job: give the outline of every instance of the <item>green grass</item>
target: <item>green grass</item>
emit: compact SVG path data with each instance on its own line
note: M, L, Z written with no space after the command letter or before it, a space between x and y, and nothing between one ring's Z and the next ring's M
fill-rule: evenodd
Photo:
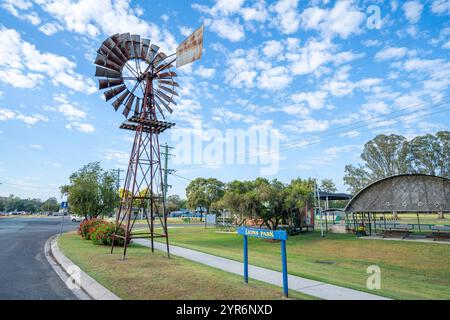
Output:
M96 280L123 299L191 299L195 300L210 299L254 299L261 300L282 299L282 288L252 280L248 285L244 284L242 277L190 261L186 259L172 256L169 260L163 252L157 251L152 254L149 248L136 245L130 245L125 262L121 258L122 248L116 248L115 254L111 255L108 246L94 246L90 241L82 239L74 233L62 234L57 243L67 257ZM314 299L308 296L294 291L289 291L290 298L297 299Z
M381 295L397 299L450 299L450 245L434 243L419 243L396 241L370 240L363 240L349 234L328 234L325 238L321 238L319 232L311 232L288 238L287 242L288 262L288 270L291 274ZM176 245L236 260L242 262L242 236L236 234L216 233L213 228L207 229L194 227L169 229L170 243ZM280 244L249 237L249 260L251 264L275 270L281 271ZM366 284L368 275L366 271L369 265L378 265L381 269L381 290L372 291L367 289ZM331 264L319 263L324 261L333 263Z

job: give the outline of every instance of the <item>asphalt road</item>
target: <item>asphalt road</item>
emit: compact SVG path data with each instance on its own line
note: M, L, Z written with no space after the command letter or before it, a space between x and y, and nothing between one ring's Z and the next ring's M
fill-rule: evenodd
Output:
M50 265L47 260L44 254L44 244L49 237L60 232L62 217L34 218L25 218L15 217L13 218L0 218L0 299L23 299L46 300L77 299L75 295L69 290ZM63 231L68 231L76 229L77 224L70 222L66 216Z

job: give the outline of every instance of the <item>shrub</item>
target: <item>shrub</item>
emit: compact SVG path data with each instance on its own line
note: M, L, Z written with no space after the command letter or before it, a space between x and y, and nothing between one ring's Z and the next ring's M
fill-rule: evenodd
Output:
M114 234L115 228L115 224L101 219L89 219L91 220L86 220L81 223L78 229L78 233L82 236L81 237L87 240L91 240L95 245L112 245L112 238ZM115 245L124 245L124 239L120 238L115 238ZM117 234L123 236L125 235L125 230L122 226L118 229Z
M78 229L78 234L80 234L83 238L87 240L91 239L91 235L97 226L97 225L101 224L103 220L95 218L87 220L85 220L79 224L80 225Z
M104 221L102 224L99 224L91 235L91 239L94 245L111 245L113 236L115 231L115 224L113 223ZM124 245L124 239L115 237L115 245ZM125 235L125 230L122 226L118 230L117 234L123 236Z

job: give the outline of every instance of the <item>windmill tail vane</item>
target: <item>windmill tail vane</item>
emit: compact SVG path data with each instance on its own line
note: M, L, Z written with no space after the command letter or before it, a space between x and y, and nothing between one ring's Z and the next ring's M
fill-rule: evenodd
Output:
M174 62L177 68L200 59L202 55L204 26L201 26L178 46L175 53L168 55L161 51L159 46L144 38L139 35L127 33L115 34L109 37L101 44L94 62L96 66L95 76L99 78L99 90L103 90L105 101L113 100L112 105L117 112L123 106L122 113L126 120L120 125L121 129L134 131L134 140L131 151L119 207L116 217L116 225L111 248L113 254L114 244L123 243L123 258L125 258L128 244L133 238L150 238L152 251L154 250L153 241L155 237L166 237L167 252L169 257L169 245L167 227L167 218L165 204L165 191L167 187L164 182L159 139L159 134L172 127L175 123L157 120L160 116L164 120L168 113L171 114L177 104L175 99L179 85L176 81L177 74L174 70ZM148 232L133 234L133 227L139 215L145 219L148 227ZM156 233L154 221L158 217L163 232Z

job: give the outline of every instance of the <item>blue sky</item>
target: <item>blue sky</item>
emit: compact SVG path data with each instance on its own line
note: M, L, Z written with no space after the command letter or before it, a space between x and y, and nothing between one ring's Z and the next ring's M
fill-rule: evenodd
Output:
M93 62L95 52L106 37L115 33L131 32L149 38L167 53L172 53L181 41L203 23L205 28L203 56L201 60L177 70L181 87L174 113L169 119L177 123L177 132L189 132L196 121L201 121L205 131L204 144L211 140L208 134L213 129L224 134L227 129L265 128L278 131L279 152L266 155L279 159L279 170L268 178L278 178L286 182L295 177L332 178L341 192L346 190L342 180L345 164L360 162L359 155L365 142L380 133L397 133L409 137L449 129L450 43L450 2L445 0L381 1L299 1L291 0L269 1L144 1L2 0L0 6L0 167L0 195L14 194L25 197L59 196L58 186L67 183L70 174L90 161L101 161L105 168L124 168L131 146L132 132L117 129L124 117L112 108L97 89ZM183 195L187 180L200 176L217 178L226 181L237 179L252 179L260 175L261 164L178 164L171 161L178 176L170 176L171 194ZM177 144L171 132L160 137L171 145Z

